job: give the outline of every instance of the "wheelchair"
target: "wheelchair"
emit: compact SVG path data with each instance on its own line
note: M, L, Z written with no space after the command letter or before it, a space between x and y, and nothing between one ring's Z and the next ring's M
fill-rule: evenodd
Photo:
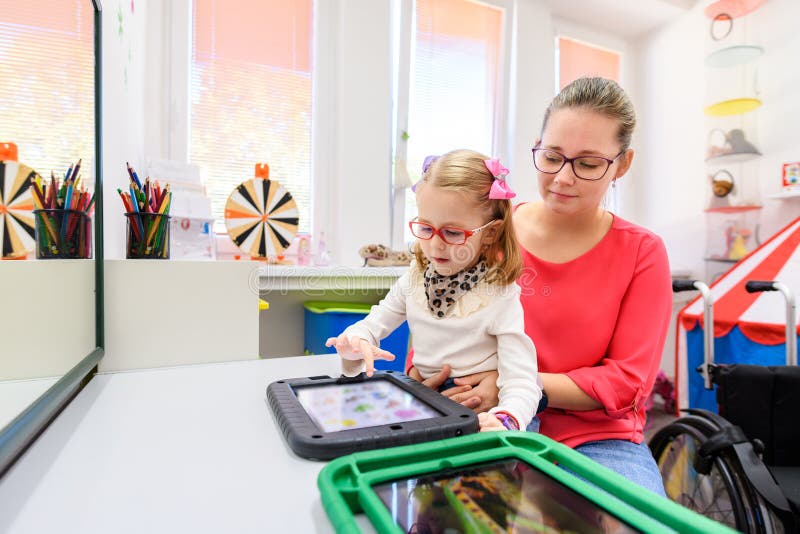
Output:
M787 365L771 367L739 364L723 365L713 363L713 328L704 327L704 362L698 369L708 390L717 385L716 396L720 414L697 409L681 410L686 414L660 430L650 439L649 445L663 477L667 496L678 503L739 531L750 533L800 533L800 369L797 365L797 342L794 298L788 288L779 282L748 281L745 287L748 292L779 291L787 298ZM713 325L713 299L707 286L699 281L674 280L673 291L700 290L704 304L704 325Z

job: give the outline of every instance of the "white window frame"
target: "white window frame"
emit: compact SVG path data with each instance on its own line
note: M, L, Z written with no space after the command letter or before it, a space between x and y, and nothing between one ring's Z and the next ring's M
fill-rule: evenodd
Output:
M396 77L392 84L396 89L394 110L395 114L394 142L393 153L395 162L407 162L407 140L402 136L408 129L409 100L411 75L414 62L412 52L412 40L414 36L415 16L415 0L393 0L393 16L400 17L392 27L396 32L399 27L398 35L393 36L393 45L398 49L394 53L398 63L394 73ZM515 1L511 0L465 0L480 4L489 5L503 9L496 115L494 119L492 150L491 156L499 158L503 161L510 161L511 149L507 126L510 118L509 105L511 98L511 69L512 39ZM407 181L398 177L395 167L390 176L392 193L389 203L392 223L391 234L392 249L404 249L405 215L406 196L410 191Z

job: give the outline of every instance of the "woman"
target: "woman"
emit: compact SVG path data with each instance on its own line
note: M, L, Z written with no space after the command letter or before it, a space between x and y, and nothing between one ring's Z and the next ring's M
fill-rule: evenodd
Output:
M517 206L514 223L526 267L520 279L526 331L537 348L539 371L548 403L541 417L541 433L567 445L654 492L664 495L661 476L642 435L646 417L644 404L653 387L670 318L672 297L669 266L665 247L659 237L606 211L601 204L608 190L630 167L634 153L629 146L636 119L630 100L615 82L600 78L581 78L568 85L555 97L545 113L542 129L532 151L541 201ZM461 386L445 393L468 406L491 405L496 395L495 376L483 374L455 380ZM426 382L435 385L440 376Z

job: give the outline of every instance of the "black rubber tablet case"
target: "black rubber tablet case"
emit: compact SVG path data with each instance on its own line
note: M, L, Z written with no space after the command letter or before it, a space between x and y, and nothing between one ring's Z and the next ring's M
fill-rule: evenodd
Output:
M270 384L267 389L267 398L276 420L290 447L299 456L311 459L327 460L355 452L424 442L474 433L479 429L477 417L473 411L404 375L389 371L376 373L370 379L365 376L332 378L328 376L318 376L280 380ZM293 390L297 387L362 382L369 380L387 380L441 413L440 417L325 433L315 424L297 398Z

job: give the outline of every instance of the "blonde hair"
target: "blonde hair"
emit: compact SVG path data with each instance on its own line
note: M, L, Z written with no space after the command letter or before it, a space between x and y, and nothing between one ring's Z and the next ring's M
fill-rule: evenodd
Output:
M540 137L543 136L550 114L560 109L582 108L597 112L618 121L619 125L617 136L621 151L627 150L630 146L631 139L636 123L635 111L629 98L625 92L615 81L599 77L580 77L564 87L552 101L545 112Z
M441 156L432 163L424 174L421 183L423 187L435 186L446 190L460 192L470 195L477 200L481 209L491 213L493 219L501 221L495 238L488 246L483 255L487 264L488 271L485 278L487 282L505 285L513 283L521 273L523 264L512 222L513 209L510 200L497 200L488 198L494 177L487 168L484 162L488 157L471 150L455 150ZM413 250L419 269L424 271L428 263L417 241Z

